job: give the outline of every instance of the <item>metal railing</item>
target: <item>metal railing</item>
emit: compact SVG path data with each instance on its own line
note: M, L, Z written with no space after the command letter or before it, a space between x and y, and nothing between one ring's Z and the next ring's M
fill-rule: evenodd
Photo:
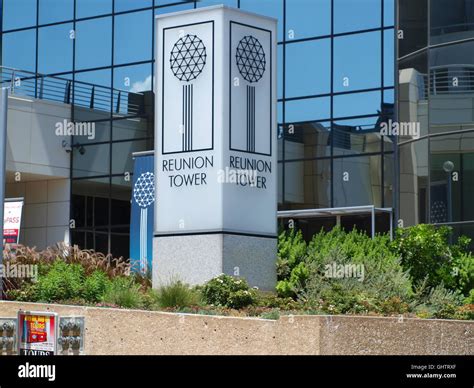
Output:
M431 27L431 35L434 36L444 35L446 34L462 32L470 31L474 30L474 23L468 22L463 23L451 24L441 26Z
M430 68L429 81L430 96L456 94L470 94L474 93L474 65L468 64L454 64L452 65L438 66ZM421 74L422 82L419 82L420 89L422 90L421 96L426 99L428 98L428 92L427 88L428 82L428 74Z
M144 105L144 95L141 93L133 93L128 91L102 86L80 81L73 81L70 79L54 76L39 74L33 72L15 69L7 67L0 67L0 83L2 87L9 87L11 95L30 97L59 102L89 109L93 109L106 112L111 112L115 115L124 116L135 116L143 113Z

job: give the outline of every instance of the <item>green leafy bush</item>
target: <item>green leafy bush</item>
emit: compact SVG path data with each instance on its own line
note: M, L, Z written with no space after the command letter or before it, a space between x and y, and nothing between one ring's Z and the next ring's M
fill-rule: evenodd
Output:
M206 302L209 304L237 309L251 305L256 302L256 296L255 291L250 289L246 281L240 278L235 278L228 275L222 274L210 280L202 287L202 294Z
M307 278L307 271L305 267L304 261L307 249L307 245L300 230L291 229L291 231L284 231L279 234L278 241L277 276L277 281L276 289L279 296L284 297L294 297L302 289Z
M78 264L68 264L60 260L56 260L51 266L48 272L44 276L41 272L37 283L33 285L33 290L37 301L52 302L83 298L83 284L85 276L84 268Z
M304 260L306 253L307 245L302 235L301 231L293 229L290 232L284 231L279 234L278 241L277 275L279 280L287 279L290 275L291 271L296 265Z
M471 289L469 295L465 298L464 303L467 304L473 304L474 306L474 289Z
M355 253L352 257L343 251L344 242L338 247L328 252L313 250L308 259L309 276L306 289L300 293L300 298L310 305L325 312L341 314L348 313L360 314L372 312L390 314L407 312L408 304L412 295L411 284L408 274L404 272L399 260L396 256L388 254L380 257L375 256L364 260L363 252ZM328 271L336 264L340 268L354 269L353 274L349 276L336 276Z
M445 226L438 227L427 224L420 224L409 228L397 229L396 236L392 245L395 252L400 255L404 268L409 271L414 283L417 284L423 281L427 276L427 286L435 287L442 283L451 290L458 290L466 296L474 286L474 258L468 250L470 239L464 236L459 238L454 244L449 244L452 228Z
M173 281L168 285L160 287L157 291L153 291L156 293L156 300L158 305L163 308L171 308L169 307L182 308L192 306L197 304L199 299L197 293L188 286L180 281Z
M134 279L131 277L118 277L114 278L108 286L106 291L102 299L106 303L122 307L129 308L138 308L142 306L142 294L140 291L140 285L134 282Z
M432 288L424 287L427 283L426 279L422 286L417 291L417 298L414 298L413 303L415 312L420 316L427 318L437 318L442 319L455 318L458 310L462 306L463 298L460 292L446 289L442 283Z
M86 301L91 302L97 302L101 301L105 293L111 282L107 274L100 270L96 270L90 275L85 278L84 285L84 297Z

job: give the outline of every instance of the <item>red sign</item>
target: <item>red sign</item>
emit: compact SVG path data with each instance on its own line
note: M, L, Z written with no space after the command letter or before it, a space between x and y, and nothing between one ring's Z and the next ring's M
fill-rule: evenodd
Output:
M52 355L56 354L57 348L57 331L58 318L56 313L30 312L19 311L18 316L18 349L20 355Z
M21 221L21 217L23 204L23 200L11 201L7 199L4 204L4 233L3 237L4 243L16 244L19 243L19 236Z

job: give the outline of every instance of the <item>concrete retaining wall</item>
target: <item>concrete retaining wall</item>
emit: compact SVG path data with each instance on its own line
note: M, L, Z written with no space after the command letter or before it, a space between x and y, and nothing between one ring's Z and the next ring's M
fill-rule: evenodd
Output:
M148 355L206 354L219 355L265 354L352 355L386 354L431 355L463 355L474 354L474 321L432 320L347 316L284 316L276 321L253 318L244 318L152 312L132 310L11 302L0 302L0 317L15 317L18 310L53 311L62 316L78 315L86 318L85 353L91 355L143 354Z

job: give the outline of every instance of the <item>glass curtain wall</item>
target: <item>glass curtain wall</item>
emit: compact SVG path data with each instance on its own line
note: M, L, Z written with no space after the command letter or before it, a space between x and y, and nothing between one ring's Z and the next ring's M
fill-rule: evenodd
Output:
M404 39L398 39L399 89L399 120L405 122L419 123L420 135L399 137L400 161L400 220L407 226L422 222L452 225L457 233L474 237L474 212L471 205L474 192L474 0L420 0L420 4L407 0L399 0L400 29L404 35Z
M130 176L133 165L131 152L153 149L153 123L152 100L154 52L154 15L218 4L223 4L278 18L279 209L319 208L337 206L370 205L392 207L393 153L392 137L380 135L380 123L392 116L394 99L394 0L210 0L194 1L158 0L3 0L2 54L4 66L56 75L73 80L74 121L94 122L96 131L95 139L75 139L72 157L72 201L71 216L76 222L76 228L71 230L73 242L85 247L127 256L130 213ZM79 103L85 94L94 94L96 103L101 105L101 112L92 112ZM131 107L137 105L136 99L143 103L144 110L135 113Z
M394 19L395 5L393 1L373 0L289 0L285 1L271 1L274 9L269 15L283 15L280 25L278 94L280 130L279 147L280 178L279 209L284 210L372 205L383 207L393 207L393 137L381 134L381 124L392 117L394 109ZM336 223L335 216L332 220L320 219L298 220L308 236L322 228L330 228ZM370 217L341 217L341 224L351 229L354 225L370 231ZM258 12L258 6L251 7L255 2L250 0L240 4ZM388 228L386 220L381 224Z

